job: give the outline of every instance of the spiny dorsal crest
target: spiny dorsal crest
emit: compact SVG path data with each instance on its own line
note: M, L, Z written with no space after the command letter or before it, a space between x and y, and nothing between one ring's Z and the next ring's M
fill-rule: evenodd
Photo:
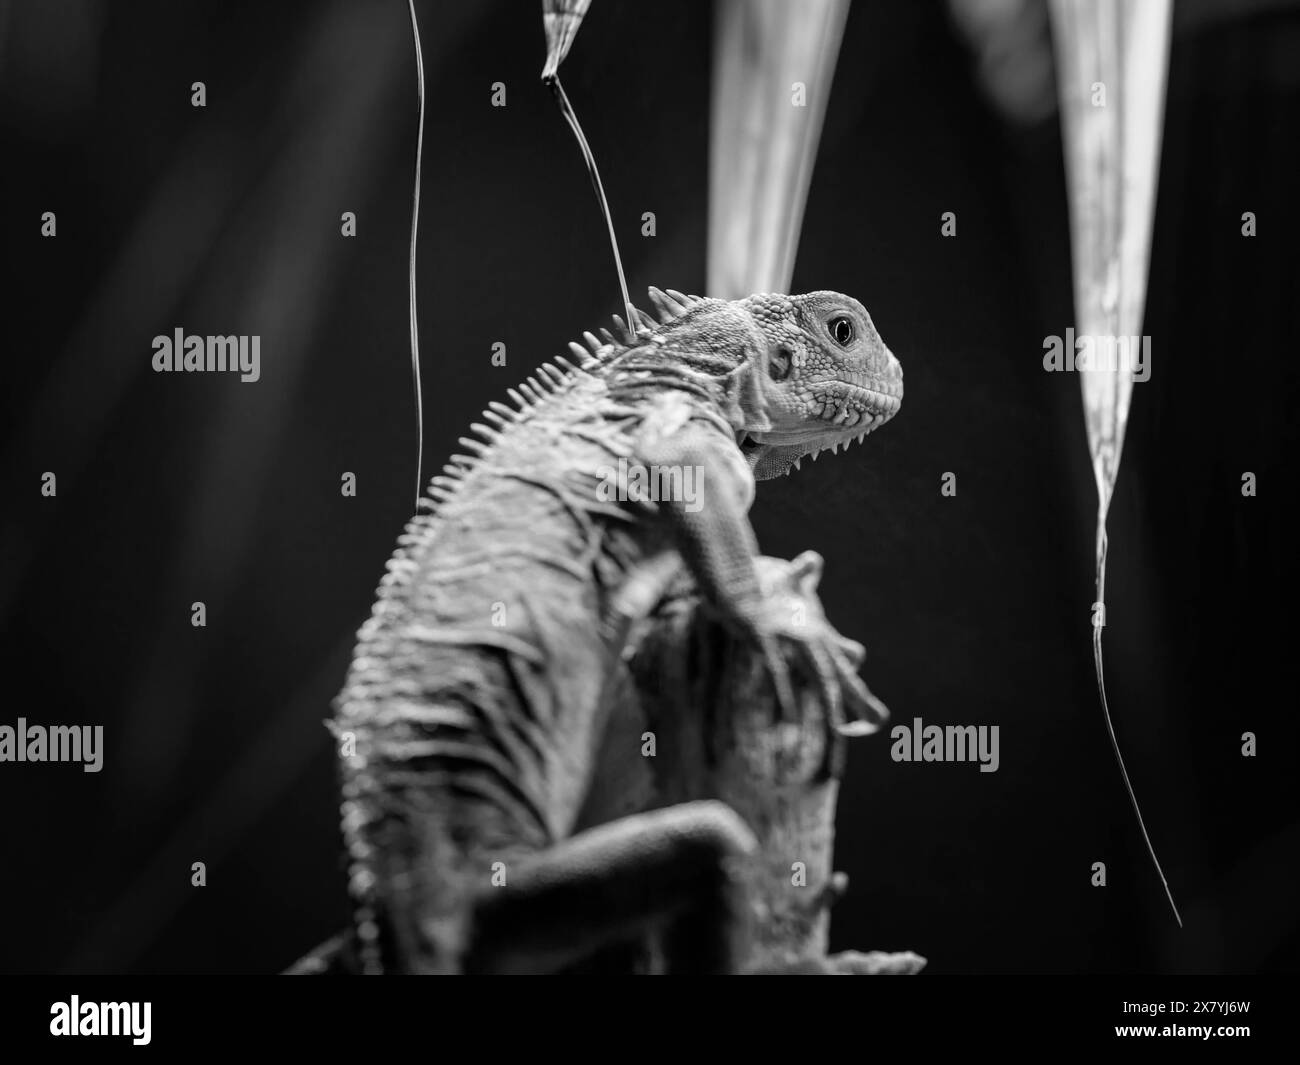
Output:
M708 301L698 296L684 294L675 290L662 290L650 286L648 293L658 315L657 319L645 311L633 306L637 319L633 342L648 340L661 325L669 324L682 317L695 307ZM616 314L611 317L618 333L612 333L606 328L601 328L599 337L588 330L582 335L587 347L570 342L570 350L580 361L580 369L592 370L608 362L610 358L628 349L633 344L626 339L629 335L627 324L621 316Z
M602 327L599 336L587 330L583 335L586 347L572 342L569 347L577 362L576 366L561 356L541 366L536 373L514 388L507 389L507 395L516 403L514 408L492 400L481 416L489 424L473 423L470 428L480 439L460 437L458 443L471 454L452 455L441 473L431 479L426 495L419 502L416 512L427 514L436 509L435 504L447 502L461 485L464 478L500 438L502 432L550 395L561 392L577 378L599 368L617 355L628 350L629 345L617 337L628 335L627 325L619 315L613 315L618 335ZM635 340L648 340L659 326L672 323L707 301L701 297L650 287L648 292L659 319L636 307L632 308L638 318Z

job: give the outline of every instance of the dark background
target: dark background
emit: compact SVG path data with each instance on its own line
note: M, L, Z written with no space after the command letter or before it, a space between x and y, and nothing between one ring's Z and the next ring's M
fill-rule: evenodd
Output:
M974 57L944 5L898 0L852 6L803 227L794 289L836 288L861 298L907 372L901 415L865 447L761 488L753 517L767 554L823 553L828 616L870 649L865 674L900 722L998 724L1002 767L894 764L887 734L854 743L840 805L838 861L853 883L832 924L836 948L919 950L935 972L1293 971L1300 967L1296 877L1300 838L1293 616L1300 594L1295 493L1300 13L1292 4L1181 2L1177 8L1147 317L1154 376L1137 387L1110 529L1106 670L1117 733L1187 929L1177 932L1128 807L1097 704L1090 653L1094 495L1076 376L1042 372L1042 338L1072 324L1067 208L1050 69L1026 64L1018 119L982 90ZM5 723L103 724L106 766L0 764L4 972L265 972L278 970L346 922L332 747L323 724L387 555L410 509L415 450L407 327L407 227L416 124L411 32L403 2L0 2L4 505L0 513L0 614ZM419 283L428 473L436 471L480 408L619 306L609 252L576 146L538 79L544 50L538 4L420 2L428 91ZM686 1L596 2L565 68L566 84L602 166L635 298L649 285L704 290L710 7ZM151 337L175 329L262 335L262 381L150 372ZM940 238L941 212L957 212L958 238ZM39 236L43 210L58 213L58 238ZM342 211L358 213L358 237L339 236ZM507 83L508 107L489 107L491 82ZM358 474L358 498L339 495L342 471ZM190 107L192 81L207 83L207 109ZM1109 886L1090 887L1092 862L1107 862ZM1240 756L1244 730L1258 733L1259 757ZM207 862L208 887L189 886L193 861ZM45 470L58 473L57 499L38 493ZM190 627L192 601L207 603L207 628ZM1257 213L1259 236L1241 237L1241 212ZM1245 470L1259 476L1258 498L1239 495ZM508 368L490 366L492 342L508 345ZM639 236L644 210L657 213L658 236ZM943 472L958 474L957 498L940 497Z

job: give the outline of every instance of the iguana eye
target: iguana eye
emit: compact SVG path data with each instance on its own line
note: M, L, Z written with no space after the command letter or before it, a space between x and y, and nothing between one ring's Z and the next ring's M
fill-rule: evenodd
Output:
M841 316L833 319L828 323L829 332L838 345L846 347L851 343L855 335L853 323L849 318Z

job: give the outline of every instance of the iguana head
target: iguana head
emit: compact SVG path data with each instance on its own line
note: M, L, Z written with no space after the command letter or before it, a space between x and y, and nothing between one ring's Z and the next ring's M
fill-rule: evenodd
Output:
M759 294L730 302L650 289L650 296L661 316L658 323L642 312L640 339L656 344L672 360L725 380L728 414L757 480L771 479L798 467L803 457L852 443L892 418L902 404L902 367L879 336L867 311L857 300L832 291L819 291L803 295Z
M747 432L740 445L751 461L756 479L769 479L789 472L805 456L846 447L892 418L902 405L903 369L882 340L865 308L857 300L829 290L800 295L760 294L738 301L756 320L767 341L766 357L757 367L770 430Z

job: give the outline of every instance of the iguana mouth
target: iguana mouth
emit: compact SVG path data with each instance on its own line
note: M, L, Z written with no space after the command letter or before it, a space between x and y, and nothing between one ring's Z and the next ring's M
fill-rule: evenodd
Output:
M845 432L834 436L824 431L808 431L786 435L773 433L755 434L749 437L741 447L742 452L748 454L763 447L788 447L825 441L817 450L838 450L842 446L846 448L853 442L860 442L881 422L875 425L862 427L855 433Z
M855 413L887 420L899 411L902 401L901 390L889 391L857 384L841 384L826 398L816 397L813 402L822 405L821 417L825 421L843 422Z
M806 419L789 429L777 426L768 431L743 433L736 440L742 451L748 454L760 446L793 446L824 441L821 450L829 449L836 440L847 445L886 423L901 409L901 394L839 380L827 391L816 394L806 402Z
M898 410L897 403L892 408L864 410L850 405L835 407L828 405L830 413L822 415L818 422L792 430L745 434L740 443L742 452L748 453L760 446L788 446L811 443L821 440L826 441L822 450L842 443L846 446L854 440L861 441L866 435L889 421Z

